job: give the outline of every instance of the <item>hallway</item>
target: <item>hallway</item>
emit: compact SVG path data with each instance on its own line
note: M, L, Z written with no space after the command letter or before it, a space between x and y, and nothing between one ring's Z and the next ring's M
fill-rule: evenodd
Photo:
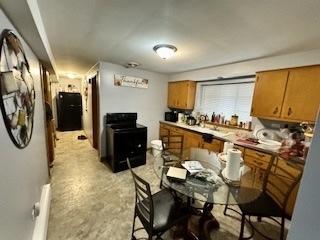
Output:
M88 140L78 140L77 136L84 133L80 131L73 132L58 132L58 138L56 150L56 158L51 173L52 197L49 222L48 235L48 240L114 240L126 240L130 238L132 223L134 203L134 187L129 170L114 174L107 166L100 162L96 150L92 148ZM223 206L218 205L213 209L214 214L220 222L220 230L214 233L214 239L229 240L237 239L240 225L237 219L223 215ZM155 175L152 167L151 155L147 153L147 165L135 168L135 172L151 184L151 188L154 192L158 190L159 180ZM267 223L264 226L266 230L276 236L279 228ZM254 239L263 239L257 234Z

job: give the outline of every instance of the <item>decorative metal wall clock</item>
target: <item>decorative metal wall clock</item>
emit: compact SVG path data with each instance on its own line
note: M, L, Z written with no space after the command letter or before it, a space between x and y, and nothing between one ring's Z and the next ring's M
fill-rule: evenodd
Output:
M32 137L35 102L35 95L34 82L30 72L29 65L21 43L17 36L10 30L6 29L1 33L0 42L0 106L6 128L9 135L14 144L19 148L25 148L29 143Z

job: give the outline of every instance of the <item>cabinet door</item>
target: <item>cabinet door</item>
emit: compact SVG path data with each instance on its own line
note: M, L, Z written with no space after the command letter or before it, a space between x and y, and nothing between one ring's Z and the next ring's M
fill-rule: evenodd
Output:
M196 83L193 81L182 81L177 85L179 85L178 88L179 90L177 94L178 98L178 100L177 104L180 109L192 109L194 108L195 96Z
M280 115L286 87L288 75L288 70L276 70L278 71L263 72L257 73L251 112L251 116L261 117L276 118L280 117Z
M184 109L193 109L194 107L195 98L196 82L187 80L189 81L168 82L168 99L167 104L169 108Z
M192 147L196 148L200 147L202 140L202 136L199 134L188 132L187 131L184 135L184 148L192 148Z
M298 68L290 70L285 97L283 105L282 114L282 118L291 120L304 121L315 121L320 102L320 66L315 66L311 67Z
M175 82L169 82L168 85L168 93L167 106L170 108L177 108L177 101L178 95L177 97L178 91L178 84Z
M204 142L203 141L202 148L207 149L210 151L217 153L221 152L222 142L222 141L215 139L213 139L211 143Z
M177 95L177 107L180 109L187 109L188 95L189 87L189 83L184 81L185 82L180 82L177 84L178 88Z

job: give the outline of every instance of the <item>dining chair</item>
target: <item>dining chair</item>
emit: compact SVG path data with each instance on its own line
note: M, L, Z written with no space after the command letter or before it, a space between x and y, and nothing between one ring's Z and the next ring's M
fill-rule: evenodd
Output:
M284 238L285 219L291 219L292 215L289 208L293 208L292 202L289 202L289 198L300 182L303 171L303 166L297 163L292 163L285 160L279 161L271 161L267 174L263 182L262 191L261 195L258 198L251 202L243 204L238 204L241 211L241 223L239 239L248 239L252 237L255 231L267 239L271 239L271 238L262 233L255 228L251 222L250 217L257 217L259 222L260 222L262 218L267 218L271 219L280 225L280 239L283 240ZM251 237L243 237L244 233L245 220L247 220L253 231ZM226 210L229 209L238 212L226 205L224 212L227 216ZM276 217L281 219L280 223L276 218ZM249 218L245 219L247 215Z
M183 152L184 135L174 134L172 135L167 135L161 136L163 150L163 154L169 153L171 154L175 154L179 156L181 156Z
M154 194L151 194L150 184L140 177L132 170L129 158L127 158L127 163L132 175L135 187L135 191L136 195L135 200L134 216L132 230L131 239L136 240L134 233L139 230L144 229L148 234L148 239L151 240L155 235L157 239L162 239L161 237L165 232L171 228L176 225L182 225L186 228L184 232L186 233L188 222L188 212L186 207L182 205L176 204L174 197L171 192L167 189L163 189L158 192ZM143 226L143 227L135 229L135 223L137 217L138 217Z
M161 136L162 146L163 151L162 152L161 156L163 160L163 166L166 167L175 166L181 161L181 157L183 152L183 144L184 136L182 135L163 135L165 136ZM164 172L163 170L160 182L160 188L164 187L163 186L163 178Z

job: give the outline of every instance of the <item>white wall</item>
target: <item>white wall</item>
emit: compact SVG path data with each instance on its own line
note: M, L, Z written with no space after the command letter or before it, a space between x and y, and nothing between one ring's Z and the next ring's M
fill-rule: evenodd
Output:
M136 69L128 69L122 66L104 62L100 63L100 111L101 155L105 157L105 145L104 118L105 114L111 112L138 112L138 118L137 122L148 127L148 146L150 146L150 141L159 138L159 120L164 119L164 112L168 110L166 106L167 104L167 83L168 77L162 74ZM144 89L127 87L118 87L114 86L114 74L122 74L130 76L145 78L149 80L149 85L148 89Z
M286 55L274 57L264 58L255 60L247 61L215 67L207 68L175 74L170 75L169 79L173 81L174 80L202 80L215 79L219 77L228 77L248 75L255 74L255 72L259 71L275 69L302 66L320 64L320 49Z
M21 150L15 147L9 137L4 124L2 114L0 114L0 239L11 240L24 240L31 239L35 222L32 220L31 211L34 203L40 200L41 188L44 184L48 182L47 157L46 152L46 142L44 128L44 116L40 77L39 62L29 47L22 41L25 52L31 68L31 72L35 83L36 97L34 121L34 126L32 138L29 144L26 148ZM0 32L5 28L14 29L14 28L0 8Z
M319 223L320 210L319 206L320 200L319 181L320 161L319 162L320 150L319 148L320 144L320 117L318 113L318 118L316 127L310 150L307 158L302 180L300 186L291 226L288 236L288 240L299 240L303 239L314 240L319 239L320 234Z

